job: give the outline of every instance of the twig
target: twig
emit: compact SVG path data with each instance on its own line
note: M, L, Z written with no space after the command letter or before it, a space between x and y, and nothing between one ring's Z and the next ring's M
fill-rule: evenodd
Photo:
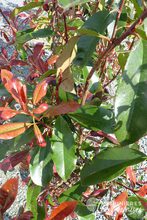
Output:
M113 40L112 43L109 44L107 48L103 53L101 56L96 62L94 66L89 73L86 80L84 91L81 103L81 105L84 105L85 104L88 92L88 88L89 86L90 80L94 73L100 66L102 61L116 46L120 45L121 42L130 35L134 33L136 26L141 25L143 21L147 16L147 9L145 9L141 15L127 30L118 38Z
M68 33L67 29L66 18L65 13L63 13L64 26L65 32L65 38L66 44L68 41Z
M115 182L116 184L121 186L129 190L135 194L136 190L134 190L119 182Z
M110 83L116 79L119 74L121 70L121 68L120 68L113 78L103 86L103 88L107 87Z
M1 9L0 8L0 13L1 13L3 17L6 21L14 33L18 32L17 31L11 24L10 22L5 15Z
M115 22L112 35L111 40L113 40L115 38L117 30L117 25L121 15L125 1L126 0L122 0L119 7Z

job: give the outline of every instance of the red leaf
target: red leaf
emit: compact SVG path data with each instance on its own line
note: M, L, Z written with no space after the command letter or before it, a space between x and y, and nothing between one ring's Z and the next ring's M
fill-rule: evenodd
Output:
M123 192L119 195L110 203L108 211L105 213L108 215L113 216L115 211L116 213L117 211L118 216L117 214L116 219L120 219L121 218L117 218L122 215L127 204L127 201L128 195L126 191L125 191Z
M28 65L28 63L24 61L20 60L11 60L10 63L11 66L24 66Z
M5 32L3 32L3 36L7 42L10 42L9 38Z
M45 112L48 108L49 107L48 104L44 103L40 104L40 106L38 107L39 108L33 109L33 113L36 114L41 114Z
M4 69L2 70L1 71L1 75L2 81L5 87L12 96L16 101L16 102L20 103L20 104L25 112L26 110L27 112L27 92L26 85L23 85L19 80L14 78L12 73L9 71L5 69Z
M126 168L126 171L127 179L130 179L130 181L134 187L136 183L136 175L132 167L130 166Z
M3 56L0 55L0 65L2 66L3 65L7 65L8 63L7 59Z
M21 162L22 162L23 159L27 156L28 152L28 150L26 150L24 151L18 152L14 154L9 156L6 158L1 162L0 163L0 169L4 171L5 172L9 170L11 170L17 165Z
M20 114L19 111L14 110L10 108L4 107L0 107L0 118L4 120L7 120L17 115L18 114Z
M11 80L13 77L13 75L10 71L3 69L1 71L1 77L3 84L7 83L7 81Z
M64 218L65 218L71 214L75 209L77 205L77 201L67 201L65 202L64 202L61 204L56 208L52 211L50 216L45 219L47 220L64 220Z
M28 211L25 212L19 216L12 219L13 220L29 220L33 218L33 216L32 212Z
M11 139L23 133L32 125L31 123L17 122L15 123L11 123L0 125L0 139L7 139L5 140Z
M0 191L0 210L2 214L11 206L15 199L17 194L18 188L18 178L12 178L10 179L5 183L4 184L1 188Z
M63 114L67 114L67 113L76 111L80 106L81 105L74 101L70 101L68 102L63 102L60 104L56 106L53 106L49 107L49 108L46 114L44 115L50 117L51 117Z
M139 189L137 193L139 196L138 198L146 211L147 211L147 204L146 200L144 200L143 196L144 198L147 194L147 184L144 185Z
M38 126L34 123L34 132L37 140L37 144L41 147L45 147L46 146L46 142L43 136L42 135L42 134Z
M8 59L8 55L7 50L3 47L2 46L1 51L2 53L5 58Z
M139 196L144 197L147 195L147 184L146 184L140 188L137 193Z
M92 196L96 197L97 198L101 198L107 193L108 189L97 189L99 190L95 190L92 194Z
M35 58L39 56L40 56L42 50L44 45L43 43L37 43L34 48L33 55Z
M108 134L102 131L97 131L99 132L95 132L99 135L97 136L104 137L114 144L117 144L115 145L119 144L119 143L115 136L113 135Z
M48 80L46 79L44 80L37 85L34 91L33 96L33 104L35 105L46 95L48 87Z

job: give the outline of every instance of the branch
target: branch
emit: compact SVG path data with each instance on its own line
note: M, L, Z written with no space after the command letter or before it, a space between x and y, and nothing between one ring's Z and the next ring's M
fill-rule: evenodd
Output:
M134 33L136 26L141 25L144 20L147 16L147 8L146 8L138 19L123 33L119 38L115 39L109 44L107 48L103 53L101 56L96 62L94 66L89 73L88 76L86 80L84 91L81 103L81 105L84 105L85 104L88 92L88 88L89 86L90 80L94 73L100 66L102 61L116 46L120 45L121 42L130 35L132 35Z

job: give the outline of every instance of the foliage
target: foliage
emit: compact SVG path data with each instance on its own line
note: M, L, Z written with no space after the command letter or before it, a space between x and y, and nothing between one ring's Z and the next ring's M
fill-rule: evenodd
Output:
M54 220L63 219L70 215L72 218L85 219L94 219L94 214L88 206L89 198L101 199L110 192L111 200L108 209L104 214L106 218L113 216L115 220L122 219L125 210L130 219L138 219L138 215L131 210L133 201L136 208L141 210L139 219L143 217L147 208L147 202L145 196L147 192L147 185L140 183L132 166L146 160L147 156L139 150L138 140L147 134L147 8L146 2L137 0L127 1L115 1L59 0L43 1L35 0L33 1L26 1L23 7L15 8L8 17L1 9L0 12L6 21L12 37L10 38L8 33L0 31L6 43L15 45L15 51L10 57L6 49L2 47L0 58L1 79L0 92L0 139L2 139L0 146L1 157L0 168L5 172L11 170L23 160L26 159L31 176L27 180L28 188L26 206L24 211L14 218L16 220L25 219ZM14 178L7 181L0 189L0 214L2 219L5 212L12 204L16 198L18 186L18 179ZM26 65L30 73L22 77L20 73ZM37 38L37 40L32 47L31 41ZM23 29L20 28L19 19L23 25ZM48 214L49 207L53 210ZM115 192L119 193L114 196Z

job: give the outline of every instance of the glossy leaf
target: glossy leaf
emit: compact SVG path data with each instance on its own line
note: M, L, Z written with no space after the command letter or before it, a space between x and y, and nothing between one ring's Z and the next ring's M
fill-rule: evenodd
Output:
M76 111L74 113L70 113L69 116L74 120L84 127L91 130L98 131L96 130L101 130L107 133L113 133L114 120L113 115L111 111L102 107L99 107L90 105L86 105L80 108Z
M73 135L67 123L61 116L57 118L55 125L55 133L53 137L52 145L52 149L53 153L52 158L55 164L56 168L57 171L60 177L65 181L69 178L73 170L75 169L76 165L76 161L75 148Z
M84 205L84 204L81 204L77 205L77 206L75 211L78 217L78 220L95 220L95 214L93 213L89 210L88 210L87 206Z
M30 173L32 181L37 185L41 186L45 186L48 184L52 177L53 171L53 164L51 158L51 149L50 142L51 141L47 140L47 146L44 148L40 148L36 146L32 151L31 157L30 168Z
M13 75L10 71L3 69L1 71L1 78L4 85L7 90L12 96L16 101L16 102L20 103L20 104L24 111L27 111L27 90L26 85L22 84L21 81L19 81L16 77L15 79Z
M22 45L28 41L33 40L31 39L44 38L51 36L53 32L50 28L45 28L37 30L35 30L32 28L33 29L28 29L24 31L18 31L16 35L16 44L21 46Z
M147 52L146 54L147 46L147 41L140 40L133 51L131 52L127 61L123 75L123 79L120 81L116 95L115 102L115 115L117 122L116 130L115 132L118 140L122 145L126 145L134 142L138 140L144 135L146 134L147 130L147 95L146 97L147 91Z
M31 127L24 132L26 133L24 133L19 136L17 136L14 140L13 138L13 143L12 146L13 144L15 148L20 148L21 146L29 144L29 142L31 142L34 137L34 135L33 126Z
M13 138L23 133L32 125L31 123L17 122L15 123L9 123L1 125L0 126L0 139L4 139L8 140Z
M61 203L57 208L56 208L52 211L50 216L45 219L47 220L64 220L64 218L65 218L71 214L75 209L77 205L77 201L68 201L66 202Z
M60 203L70 200L74 200L72 199L79 201L82 196L82 194L85 190L86 192L87 187L82 186L80 182L77 183L62 193L58 199L59 203Z
M37 144L41 147L45 147L46 146L46 142L39 128L35 122L34 125L34 133L36 137L37 140Z
M15 116L15 115L20 114L20 112L12 109L10 108L4 107L0 107L0 118L3 120L7 120Z
M33 113L36 114L41 114L45 112L45 110L46 112L49 107L50 106L46 103L43 103L39 105L40 106L35 109L33 109Z
M75 101L71 101L67 102L63 102L56 106L50 106L45 114L46 117L51 117L60 115L70 113L68 112L73 112L77 110L80 106L80 104L79 104Z
M16 197L18 189L18 178L12 178L8 180L6 180L8 181L4 183L0 189L0 210L2 214L12 205Z
M96 46L99 41L99 38L94 36L81 36L77 44L77 54L74 62L78 65L84 66L85 65L91 60L91 57L93 53L95 50ZM82 28L85 30L85 29L92 30L100 34L104 34L109 23L109 15L108 11L104 10L96 13L89 17L89 18L84 24Z
M43 4L43 2L31 2L27 4L26 5L21 7L15 8L11 14L11 18L13 18L21 12L26 11L32 9L36 7L42 6Z
M38 84L35 89L33 95L33 104L35 105L46 95L48 87L48 80L46 79L41 82L39 83Z
M84 166L81 172L81 181L83 185L90 185L99 183L104 181L108 181L115 178L122 173L127 166L136 164L141 162L145 160L146 156L146 155L139 151L128 147L114 147L112 148L108 148L104 150L99 153L90 161Z
M34 185L31 183L30 183L27 190L27 196L26 209L27 211L31 211L33 215L33 220L36 220L45 219L45 214L44 207L40 207L38 204L38 203L37 199L39 195L41 192L41 187L39 186Z

